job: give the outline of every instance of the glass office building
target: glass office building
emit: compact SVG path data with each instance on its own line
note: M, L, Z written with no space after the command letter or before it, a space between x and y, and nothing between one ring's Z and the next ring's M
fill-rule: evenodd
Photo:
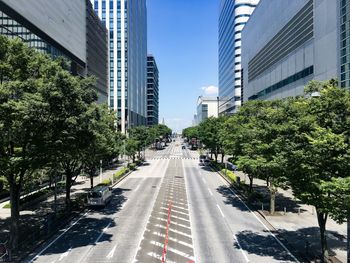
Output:
M220 6L219 25L219 90L220 104L219 108L220 114L227 114L234 113L241 104L242 96L241 50L241 32L259 1L260 0L221 0Z
M350 88L350 0L340 0L340 56L340 83L341 87L345 87Z
M148 55L147 60L147 124L148 126L157 125L159 122L159 73L157 65L155 59L153 55Z
M90 75L94 75L97 79L96 88L99 103L106 103L108 96L108 86L107 79L108 67L107 30L93 10L89 1L60 1L32 0L20 1L0 0L0 34L12 38L19 38L29 46L49 55L53 58L60 57L64 57L70 65L70 71L75 75L83 76Z
M147 67L147 13L145 0L91 0L95 11L105 24L109 32L109 105L116 113L119 129L124 133L131 127L146 124L146 107Z

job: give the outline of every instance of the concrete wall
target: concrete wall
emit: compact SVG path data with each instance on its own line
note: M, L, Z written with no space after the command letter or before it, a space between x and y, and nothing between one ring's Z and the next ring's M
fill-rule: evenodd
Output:
M84 62L86 62L86 50L85 46L86 40L86 15L85 0L1 0L6 4L49 36Z

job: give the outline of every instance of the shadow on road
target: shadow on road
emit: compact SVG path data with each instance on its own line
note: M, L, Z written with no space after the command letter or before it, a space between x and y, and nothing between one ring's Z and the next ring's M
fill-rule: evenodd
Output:
M286 210L288 212L298 213L300 211L301 213L307 211L301 208L301 202L285 196L280 193L276 193L276 211L284 211L284 207ZM218 193L222 194L226 198L225 203L230 204L234 207L238 208L242 211L249 211L239 200L232 192L229 186L223 185L216 189ZM270 201L269 197L269 193L265 186L255 186L253 191L260 193L263 199L254 201L249 203L249 207L253 210L261 209L261 205L263 204L265 210L269 210Z
M273 232L278 239L283 240L288 239L288 248L290 248L292 253L302 262L309 261L313 262L318 259L318 255L320 255L320 250L319 229L315 227L308 228L302 228L296 231L278 230ZM243 250L250 254L273 257L274 259L284 261L293 261L292 257L283 249L281 245L277 243L273 236L268 234L266 230L264 234L255 233L251 231L241 231L236 236L239 243ZM328 240L330 248L345 250L347 249L347 245L345 237L341 238L337 232L331 231L327 231ZM334 252L330 249L330 256L334 256ZM233 244L237 248L239 247L237 242Z

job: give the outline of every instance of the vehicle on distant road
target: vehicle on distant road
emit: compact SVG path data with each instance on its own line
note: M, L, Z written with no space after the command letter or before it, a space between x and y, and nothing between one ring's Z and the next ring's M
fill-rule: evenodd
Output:
M182 145L182 149L186 149L186 146L184 145Z
M199 165L204 165L204 161L208 159L206 155L200 155L199 160Z
M210 160L209 159L205 159L204 161L203 159L203 165L205 166L209 166L210 164Z
M88 194L87 203L90 206L106 206L108 203L112 198L112 188L105 185L98 185L93 188L94 189L89 190Z

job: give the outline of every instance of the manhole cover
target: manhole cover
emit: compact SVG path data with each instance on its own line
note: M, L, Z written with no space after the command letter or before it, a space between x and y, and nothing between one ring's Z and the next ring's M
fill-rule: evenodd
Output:
M152 188L156 188L155 184L153 187L152 185Z

